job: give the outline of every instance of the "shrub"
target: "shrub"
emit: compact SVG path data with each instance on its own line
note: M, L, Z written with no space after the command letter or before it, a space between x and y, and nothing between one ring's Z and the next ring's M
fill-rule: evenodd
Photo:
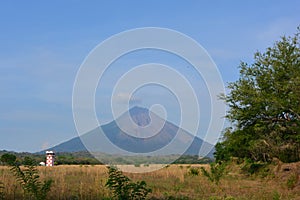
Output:
M196 168L193 167L189 169L189 174L193 176L198 176L199 174L199 170L200 169Z
M28 157L25 157L24 162L25 169L23 171L19 166L16 161L16 156L9 154L5 154L1 156L1 162L5 162L11 166L11 170L14 174L17 180L20 184L25 193L25 194L29 196L29 198L33 198L37 200L42 200L46 199L47 194L50 190L52 182L52 180L46 180L42 183L40 180L39 174L34 160Z
M16 157L15 155L6 153L7 154L4 154L2 155L0 161L1 159L1 163L2 162L9 165L14 165L16 161Z
M114 197L120 200L133 200L137 199L141 200L146 198L146 197L151 191L151 189L147 188L146 182L144 181L134 183L126 176L120 171L119 171L114 167L108 167L109 171L109 177L106 183L106 186L113 191L114 195Z
M214 184L218 185L221 178L224 174L225 170L225 166L226 167L224 163L221 164L217 163L218 164L214 163L211 163L210 166L210 172L208 172L205 168L201 167L202 174L207 177L209 181L216 183Z
M267 165L263 163L250 163L245 165L242 168L243 171L248 173L253 174L258 172Z
M263 178L268 176L272 174L272 172L270 170L270 163L260 162L255 162L249 159L246 159L244 163L241 168L241 169L245 174L252 175L257 175Z

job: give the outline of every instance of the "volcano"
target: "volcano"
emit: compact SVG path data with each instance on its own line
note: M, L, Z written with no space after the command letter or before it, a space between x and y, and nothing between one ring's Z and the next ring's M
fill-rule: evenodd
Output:
M146 154L153 151L155 155L173 155L177 154L192 155L198 155L202 157L213 157L213 153L214 149L213 145L208 143L186 131L172 123L161 118L159 116L145 108L139 107L133 107L115 120L109 123L96 128L93 130L84 134L80 137L76 137L51 148L51 150L58 152L71 152L86 151L99 152L109 154L116 154L120 155L127 151L136 154ZM113 145L116 148L112 148Z

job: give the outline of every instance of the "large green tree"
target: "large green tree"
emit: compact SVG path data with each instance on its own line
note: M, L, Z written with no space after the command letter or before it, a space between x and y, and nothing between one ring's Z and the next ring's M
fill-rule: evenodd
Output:
M283 37L271 47L266 49L264 53L257 52L254 56L254 60L253 64L249 64L242 62L240 65L240 78L235 82L229 83L228 87L230 92L226 95L221 95L221 98L227 103L229 110L226 117L232 124L232 128L225 129L223 141L216 145L216 160L228 159L230 156L246 158L249 158L255 161L269 161L275 157L285 162L300 161L300 153L300 44L299 42L300 28L293 37Z

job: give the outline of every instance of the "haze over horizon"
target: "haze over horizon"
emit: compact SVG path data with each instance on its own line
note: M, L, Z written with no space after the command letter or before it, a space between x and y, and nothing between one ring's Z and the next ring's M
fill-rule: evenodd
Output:
M254 52L263 51L270 46L283 35L293 35L300 21L300 1L288 1L214 2L190 1L186 2L160 1L143 2L139 1L121 2L114 1L104 2L53 1L48 3L30 1L14 3L10 2L1 2L0 11L0 23L1 27L0 42L0 90L1 94L0 109L0 150L6 150L36 152L63 142L77 136L72 114L72 91L75 78L81 64L92 49L101 42L114 34L131 29L146 27L159 27L171 29L182 32L195 40L205 48L216 64L225 83L238 80L238 68L240 61L252 62ZM96 103L97 117L102 125L113 120L111 113L100 108L109 108L110 92L115 82L128 70L135 66L145 63L163 63L173 67L187 78L197 92L197 97L200 101L201 121L203 130L207 129L205 124L209 115L209 96L203 80L186 61L168 53L154 50L146 50L131 53L117 60L111 66L97 88L96 97ZM180 120L180 113L179 104L174 95L168 89L155 85L148 85L134 92L133 97L129 97L127 93L119 93L115 98L121 105L130 98L130 106L139 106L148 108L157 103L164 105L167 112L167 120L178 124Z

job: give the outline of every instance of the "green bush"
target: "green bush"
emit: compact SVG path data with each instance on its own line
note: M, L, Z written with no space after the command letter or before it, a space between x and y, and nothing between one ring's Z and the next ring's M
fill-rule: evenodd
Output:
M246 159L244 163L241 168L242 171L247 174L253 175L253 174L261 176L262 178L267 176L271 174L269 166L269 163L259 162L255 162L249 159Z
M260 171L265 165L266 164L258 163L250 163L252 164L248 165L249 166L244 169L247 170L248 173L253 174Z
M205 168L201 167L202 174L207 177L209 181L216 183L214 184L218 185L221 178L224 174L226 165L223 162L222 164L218 163L211 163L210 166L210 172L208 172Z
M5 154L1 156L1 162L5 162L11 166L11 170L24 191L27 196L28 194L28 198L30 199L32 198L38 200L42 200L46 199L47 194L50 190L52 184L52 180L46 180L42 183L40 179L38 171L36 167L36 162L32 159L28 157L24 157L24 165L25 169L22 170L16 161L16 156L9 154Z
M119 171L114 167L108 167L109 171L109 177L106 183L106 186L113 191L114 197L118 199L119 200L140 200L145 199L147 195L151 192L151 189L147 188L145 181L138 182L134 183L126 176L120 171Z
M198 176L199 174L199 168L195 168L193 167L189 169L189 174L192 176Z
M141 164L135 163L137 164L134 164L135 167L141 167Z
M9 165L14 165L16 161L16 159L17 159L15 155L6 153L2 155L0 161L1 159L1 163L2 162Z

